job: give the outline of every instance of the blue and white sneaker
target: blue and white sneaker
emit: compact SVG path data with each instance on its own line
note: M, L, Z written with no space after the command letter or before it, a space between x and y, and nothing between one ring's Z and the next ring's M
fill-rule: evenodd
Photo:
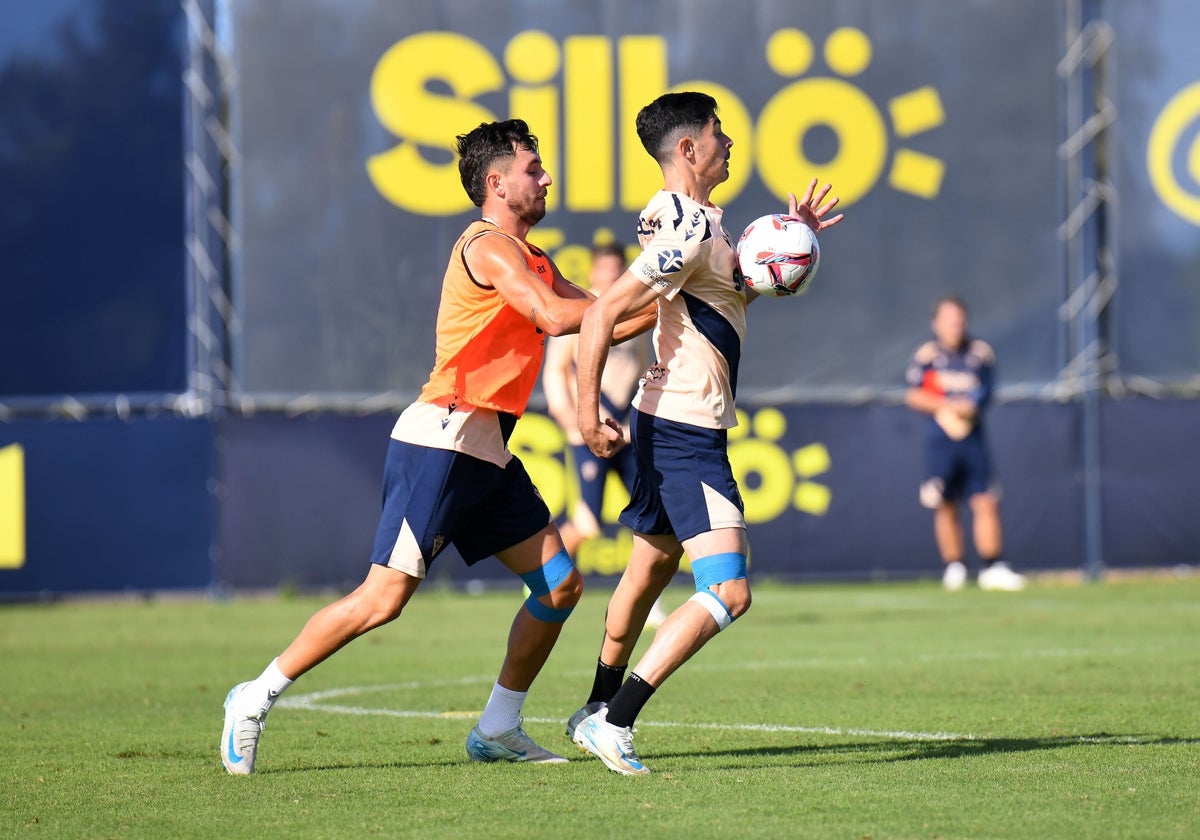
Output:
M222 762L229 774L250 775L254 769L258 741L265 726L267 710L259 708L248 715L242 710L237 708L237 698L250 682L244 682L233 687L228 693L224 703L225 716L220 746Z
M552 763L567 763L566 759L543 748L534 742L519 723L515 728L491 738L484 737L476 725L469 734L466 741L467 756L473 761L486 762L506 761L511 762Z
M591 701L571 715L566 725L566 735L568 739L574 740L574 736L580 723L586 718L606 707L606 703L602 701Z
M607 708L604 708L584 719L577 728L573 737L574 743L602 760L609 769L624 775L639 775L651 773L649 769L641 763L633 744L631 727L620 727L608 723L606 718Z

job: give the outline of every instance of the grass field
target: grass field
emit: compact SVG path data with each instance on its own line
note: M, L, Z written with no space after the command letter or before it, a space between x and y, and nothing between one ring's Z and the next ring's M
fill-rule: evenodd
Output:
M1200 579L1077 586L1038 584L1021 594L966 592L948 596L933 583L756 588L754 609L658 691L639 722L637 744L652 776L620 778L568 745L561 724L587 694L607 591L590 589L526 704L527 730L573 759L559 766L479 765L466 761L462 743L490 689L518 592L466 596L435 590L419 593L401 620L356 642L302 680L271 714L254 777L227 777L218 759L222 699L231 684L255 675L323 601L306 598L71 603L0 607L0 836L60 838L425 837L1013 837L1200 837ZM665 600L676 606L690 591L674 587Z

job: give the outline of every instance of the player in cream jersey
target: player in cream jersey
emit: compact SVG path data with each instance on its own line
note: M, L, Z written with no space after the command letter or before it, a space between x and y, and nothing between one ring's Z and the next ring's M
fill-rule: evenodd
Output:
M735 271L736 257L731 243L722 226L723 211L719 207L702 205L683 193L664 190L656 193L638 219L638 237L644 250L628 271L658 294L659 317L654 334L655 363L644 376L633 406L639 411L673 421L713 429L725 429L736 425L734 401L741 344L745 336L747 298Z
M654 336L657 361L642 380L631 425L631 444L639 466L632 494L619 520L635 533L629 564L610 600L592 694L566 725L571 739L616 772L633 776L649 772L638 757L632 742L632 724L654 691L699 649L750 607L745 522L740 494L727 457L727 429L736 424L734 401L748 299L736 263L734 249L722 226L722 211L708 200L712 189L728 178L732 140L723 133L714 98L700 92L665 93L640 111L637 118L638 137L663 171L663 189L652 198L639 218L638 232L643 251L622 278L588 307L580 327L578 369L578 416L580 431L593 452L607 458L625 444L616 423L600 415L599 383L617 322L656 300L658 315ZM623 678L650 606L673 576L685 551L690 558L697 593L668 616L628 679ZM790 194L788 211L817 231L837 223L842 215L824 218L838 200L823 202L831 187L816 191L815 179L800 202Z

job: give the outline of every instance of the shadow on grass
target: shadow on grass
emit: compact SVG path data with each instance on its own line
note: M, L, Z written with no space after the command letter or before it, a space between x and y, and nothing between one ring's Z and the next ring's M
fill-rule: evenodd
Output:
M1200 744L1200 738L1135 734L1116 734L1100 732L1094 734L1028 738L980 738L931 741L889 740L835 744L804 744L728 750L700 750L668 752L646 751L642 758L652 764L657 759L716 757L755 759L752 763L730 762L725 767L762 767L764 758L776 757L782 759L776 766L815 766L839 763L871 763L964 758L987 755L1098 746L1138 747Z
M653 768L657 761L675 759L703 759L708 769L740 769L774 767L826 766L833 764L865 764L925 760L954 759L1000 754L1101 746L1138 747L1179 745L1200 746L1200 737L1163 736L1139 734L1116 734L1100 732L1092 734L1033 738L973 738L921 741L887 739L837 744L807 744L715 750L705 749L659 752L652 749L643 753L642 758ZM461 768L471 764L466 758L442 760L396 760L380 762L346 761L260 768L255 775L279 775L328 771L395 770L440 768ZM572 755L571 762L589 762L592 758ZM722 762L710 760L722 758L731 760ZM507 766L501 761L495 766Z

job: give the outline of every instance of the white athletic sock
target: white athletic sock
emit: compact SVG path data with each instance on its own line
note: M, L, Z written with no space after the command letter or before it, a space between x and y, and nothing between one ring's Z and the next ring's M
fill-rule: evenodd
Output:
M478 724L479 731L487 739L508 731L518 726L521 720L521 712L527 693L509 690L496 683Z
M278 658L271 662L260 676L247 686L242 696L242 701L247 707L258 708L269 710L275 701L294 681L283 675L278 666Z

